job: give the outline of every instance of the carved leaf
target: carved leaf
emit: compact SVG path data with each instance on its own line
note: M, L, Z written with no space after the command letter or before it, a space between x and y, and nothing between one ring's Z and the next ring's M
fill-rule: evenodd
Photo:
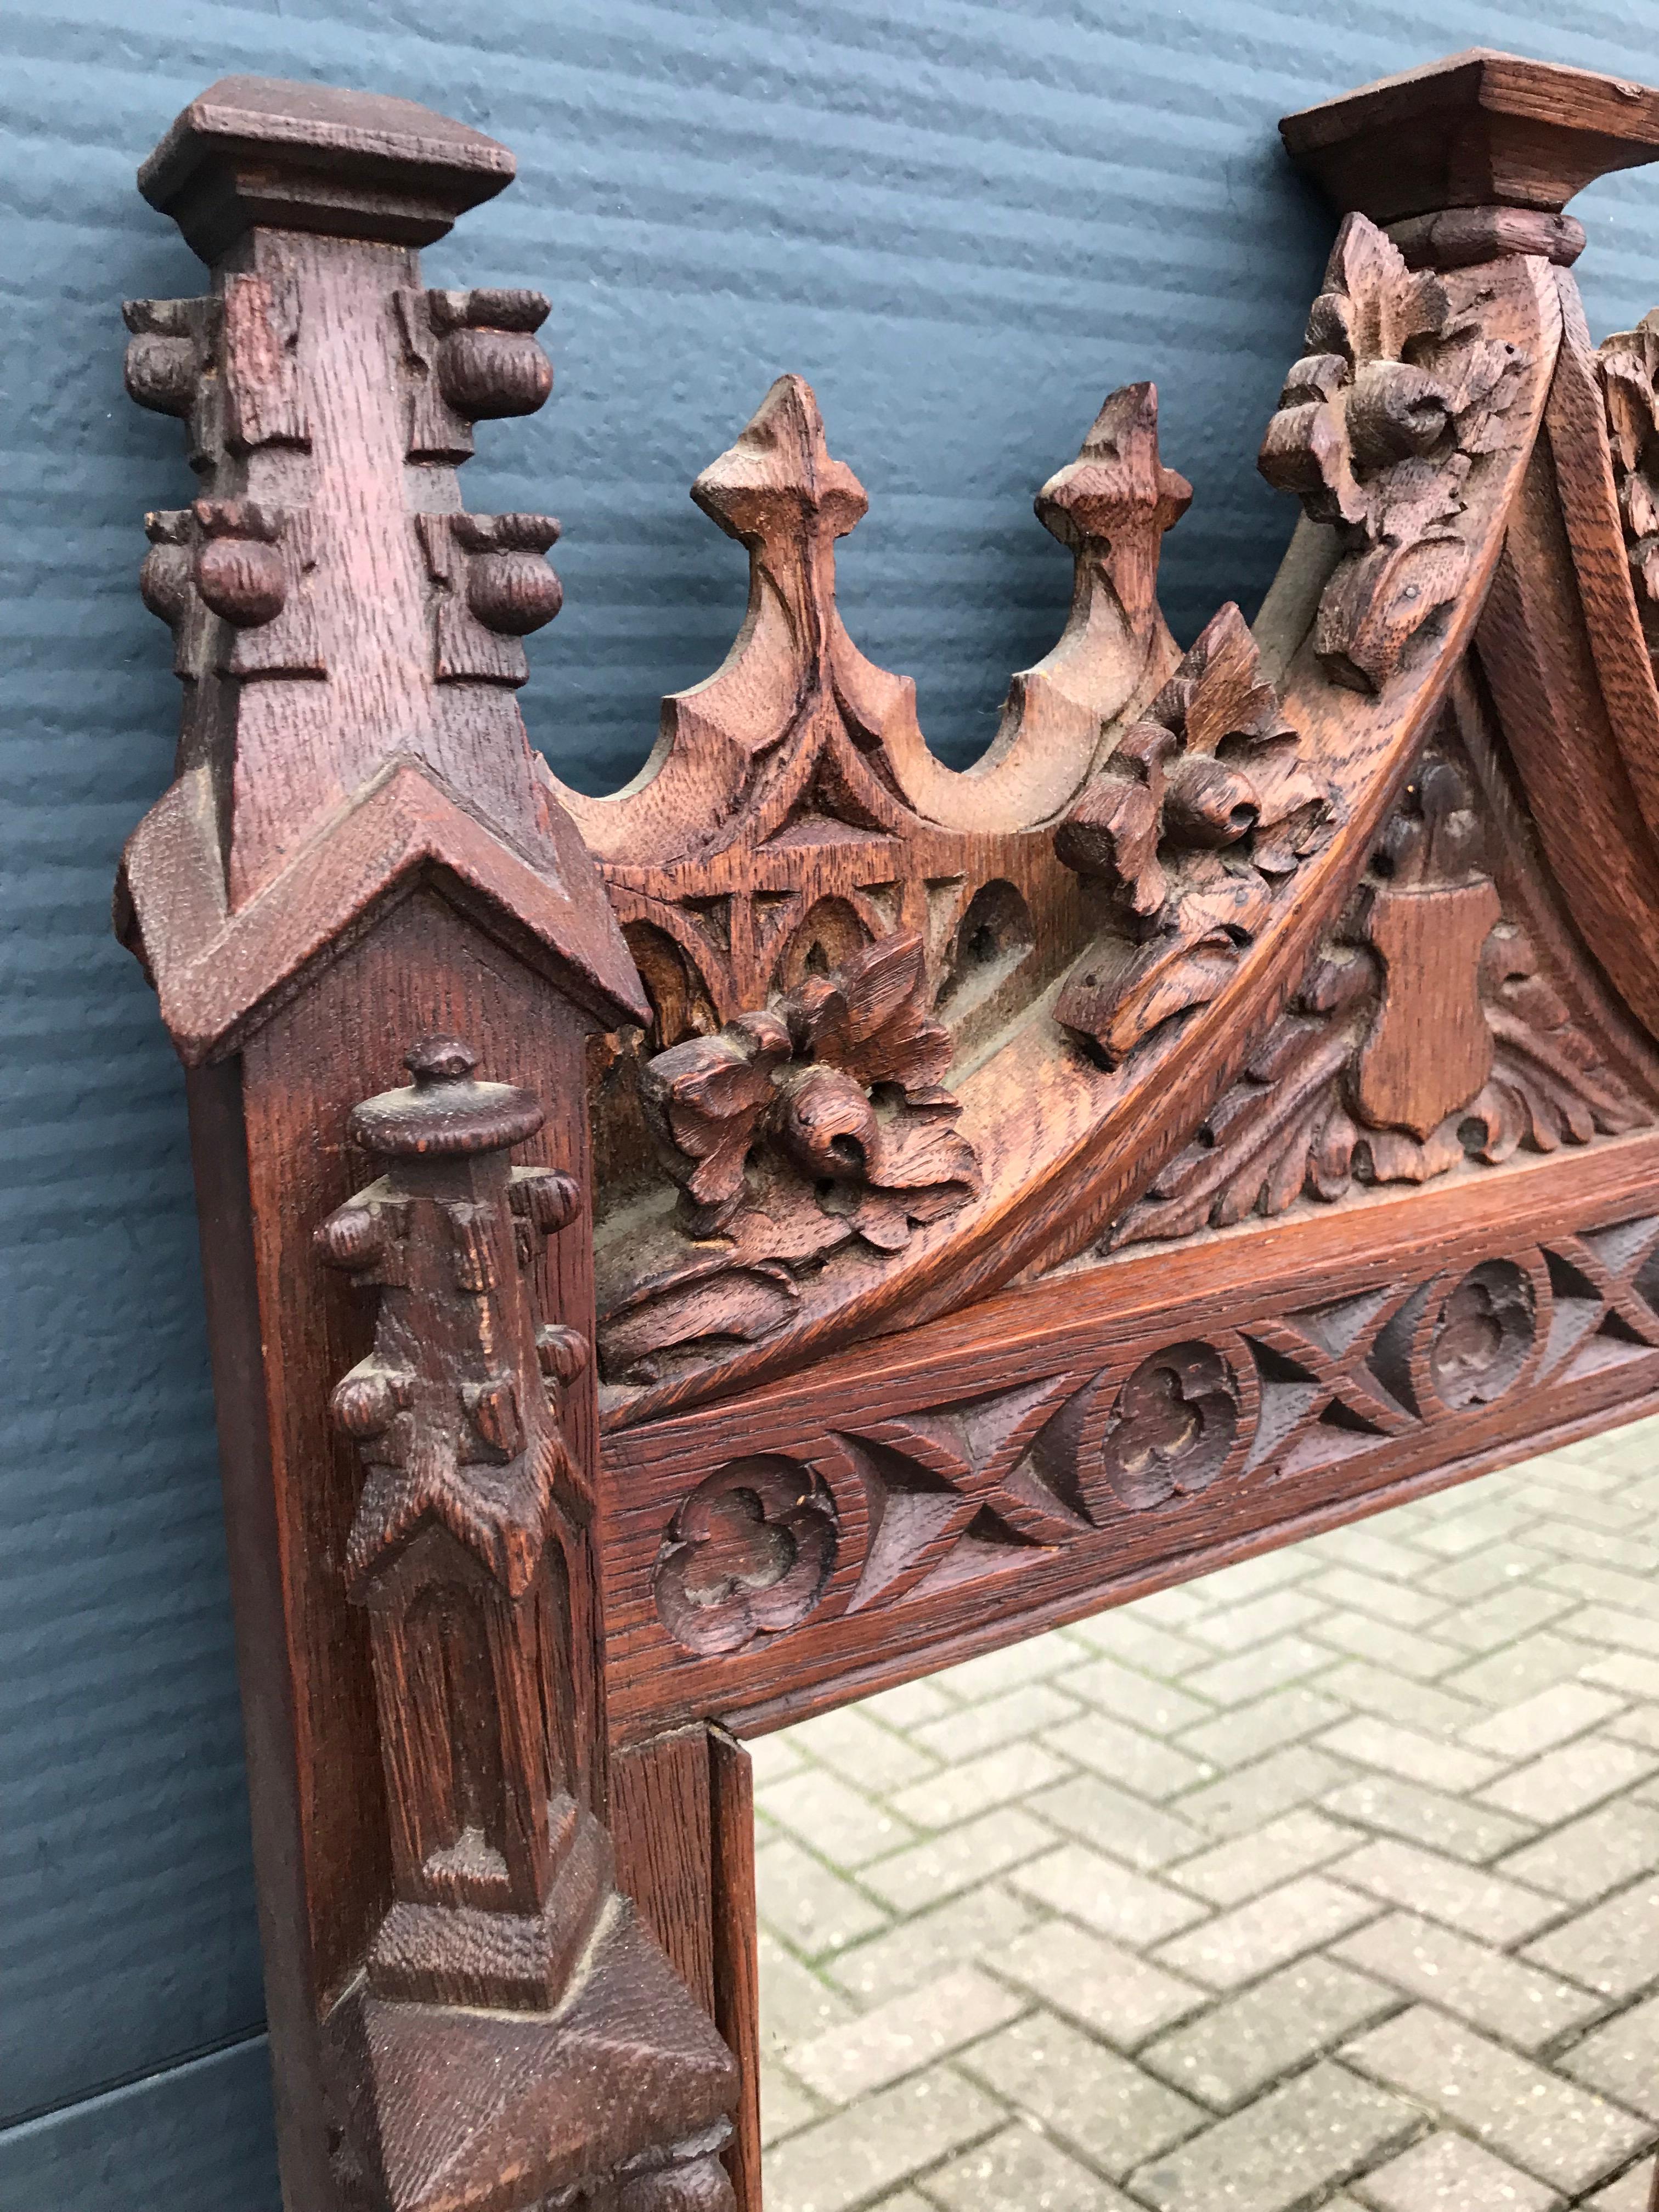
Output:
M742 1017L713 1037L690 1039L647 1061L641 1073L641 1093L648 1121L661 1143L667 1164L697 1211L706 1233L727 1216L740 1198L748 1155L763 1117L774 1101L773 1073L790 1055L789 1031L778 1016L763 1013Z
M1516 389L1517 349L1482 334L1478 299L1462 313L1449 286L1430 272L1412 272L1396 246L1361 214L1346 216L1306 328L1310 354L1293 366L1264 438L1258 465L1269 483L1298 495L1311 520L1336 526L1346 552L1322 593L1314 642L1318 659L1331 679L1361 691L1377 692L1395 675L1414 636L1462 587L1468 557L1458 532L1466 480L1474 459L1510 442L1504 417Z
M1327 944L1272 1036L1194 1138L1108 1235L1107 1248L1229 1227L1253 1214L1274 1217L1304 1198L1329 1203L1344 1196L1356 1182L1425 1183L1471 1159L1495 1166L1522 1148L1543 1153L1650 1124L1653 1114L1612 1068L1544 972L1526 933L1499 917L1498 895L1484 867L1484 831L1464 771L1450 760L1430 755L1376 842L1365 885L1337 935ZM1436 1047L1426 1052L1422 993L1430 992Z
M880 939L830 977L809 977L782 1004L797 1056L830 1063L866 1088L895 1082L911 1093L936 1085L949 1066L951 1050L949 1031L930 1016L924 951L920 937L908 931Z
M1299 758L1297 733L1285 720L1275 690L1261 677L1259 652L1237 606L1229 604L1212 620L1171 678L1054 833L1058 857L1102 887L1112 911L1106 932L1066 986L1055 1017L1109 1066L1115 1066L1164 1022L1216 996L1271 910L1275 887L1314 846L1329 814L1329 801Z
M1608 423L1615 483L1637 604L1650 655L1659 652L1659 311L1644 317L1635 331L1610 337L1598 351L1597 361Z

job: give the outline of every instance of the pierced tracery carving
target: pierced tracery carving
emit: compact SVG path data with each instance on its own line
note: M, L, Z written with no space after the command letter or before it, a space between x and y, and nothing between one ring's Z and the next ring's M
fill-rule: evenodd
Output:
M1127 1543L1158 1544L1158 1528L1174 1517L1181 1533L1164 1539L1188 1548L1269 1522L1276 1490L1294 1485L1304 1503L1336 1476L1362 1492L1367 1457L1408 1452L1434 1429L1537 1390L1584 1383L1622 1364L1652 1379L1659 1359L1659 1218L1642 1215L1516 1250L1285 1309L1235 1285L1206 1334L1171 1342L1152 1333L1119 1344L1104 1366L1085 1358L969 1399L902 1405L882 1419L836 1427L836 1401L805 1399L781 1425L772 1413L767 1451L713 1471L665 1528L652 1578L662 1620L686 1651L743 1661L809 1618L858 1638L863 1615L878 1613L896 1635L912 1602L939 1620L940 1602L957 1596L962 1621L986 1605L1017 1608L1015 1592L1052 1589L1060 1561L1076 1557L1109 1581ZM785 1596L783 1567L803 1555L776 1540L779 1528L811 1530L835 1510L808 1466L834 1464L839 1451L864 1493L868 1535L850 1596L830 1601L827 1560L798 1572L801 1601ZM708 1545L702 1632L673 1577L698 1573L695 1539Z
M866 511L863 487L828 448L813 394L799 377L781 377L734 446L696 479L693 498L750 556L750 615L725 669L665 704L663 743L636 794L587 805L583 824L597 840L608 830L607 805L639 820L630 850L605 862L606 883L653 1004L649 1042L619 1048L600 1095L599 1141L607 1158L634 1155L628 1201L597 1228L604 1371L611 1381L648 1384L673 1363L772 1334L798 1307L801 1279L844 1252L866 1269L978 1194L979 1172L942 1079L949 1065L1042 988L1083 944L1089 927L1078 882L1055 861L1038 775L1026 793L1004 787L1026 755L1066 799L1084 778L1117 708L1161 684L1176 658L1155 603L1158 547L1191 492L1158 459L1153 388L1138 385L1109 397L1078 458L1042 488L1036 513L1077 559L1073 612L1055 652L1014 680L993 757L1002 773L951 780L928 758L915 721L914 686L866 661L845 632L834 599L834 545ZM675 1214L640 1204L639 1187L659 1162L682 1194ZM978 787L968 820L947 825L957 785ZM629 1056L638 1060L637 1101L627 1097Z
M1139 722L1129 729L1055 832L1055 851L1066 864L1100 885L1109 902L1112 931L1091 947L1083 969L1067 981L1055 1017L1112 1067L1163 1022L1215 996L1271 911L1276 890L1321 837L1331 811L1329 799L1299 757L1297 733L1285 718L1275 689L1260 677L1260 654L1236 605L1215 616Z
M1486 830L1463 766L1437 751L1426 757L1373 851L1366 876L1343 924L1322 949L1282 1020L1195 1135L1109 1234L1114 1247L1232 1225L1254 1214L1279 1215L1303 1198L1334 1202L1358 1183L1426 1182L1469 1162L1498 1165L1523 1149L1539 1154L1639 1128L1655 1117L1572 1014L1523 927L1506 917L1488 867Z
M1480 335L1478 295L1462 277L1411 270L1397 246L1362 213L1346 216L1306 329L1310 353L1292 367L1260 453L1261 472L1277 488L1297 493L1311 520L1336 526L1345 554L1322 596L1313 641L1320 662L1333 680L1364 693L1380 692L1395 674L1412 641L1457 593L1468 574L1469 553L1460 526L1465 483L1477 458L1514 440L1504 414L1516 395L1522 358L1514 343Z

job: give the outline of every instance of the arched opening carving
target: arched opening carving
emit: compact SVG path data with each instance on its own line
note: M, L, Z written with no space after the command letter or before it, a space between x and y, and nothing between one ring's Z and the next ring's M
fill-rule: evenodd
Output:
M773 988L780 993L795 989L810 975L827 975L836 971L872 942L872 933L848 901L832 896L817 901L796 927L780 955L773 974Z

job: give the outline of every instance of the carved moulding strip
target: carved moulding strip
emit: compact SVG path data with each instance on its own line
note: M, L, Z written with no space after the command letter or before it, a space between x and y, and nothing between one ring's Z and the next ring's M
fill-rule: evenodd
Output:
M607 1549L613 1712L627 1737L712 1706L746 1730L843 1700L1466 1475L1553 1437L1595 1428L1659 1402L1659 1137L1644 1133L1459 1184L1369 1193L1352 1204L1074 1270L730 1403L606 1437L604 1456L616 1514ZM686 1544L686 1500L724 1498L732 1534L695 1588L665 1595ZM761 1467L775 1497L811 1500L811 1547L762 1492Z

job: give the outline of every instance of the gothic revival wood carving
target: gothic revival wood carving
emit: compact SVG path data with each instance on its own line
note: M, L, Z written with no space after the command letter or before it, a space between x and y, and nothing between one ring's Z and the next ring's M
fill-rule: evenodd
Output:
M585 1120L546 1126L538 1096L579 1102L587 1036L646 1011L594 866L537 772L512 694L526 673L520 638L557 610L544 518L463 513L453 473L478 419L525 412L548 395L537 294L426 292L414 249L512 176L505 149L408 103L256 80L226 80L188 109L140 178L217 268L208 297L129 307L132 395L185 421L202 496L149 522L143 596L172 626L185 700L177 779L128 845L117 926L144 960L188 1068L242 1644L286 2197L306 2212L506 2212L553 2201L609 2212L721 2212L738 2081L729 2051L612 1880L598 1545ZM459 1028L509 1079L476 1083Z
M754 1383L863 1333L909 1325L1085 1248L1123 1209L1127 1148L1146 1171L1201 1115L1214 1041L1273 1019L1315 950L1315 918L1346 903L1387 807L1420 745L1489 579L1548 390L1561 319L1554 267L1525 253L1422 276L1359 214L1346 224L1313 323L1328 391L1276 416L1264 464L1324 515L1319 600L1264 665L1236 609L1224 609L1182 662L1152 609L1156 544L1188 493L1157 457L1148 389L1109 400L1077 465L1046 487L1038 510L1079 549L1079 592L1066 638L1012 691L1002 735L977 771L925 770L911 689L862 662L834 615L830 545L863 513L863 491L829 455L805 387L783 379L737 447L700 480L695 496L751 549L751 613L727 669L665 707L665 737L641 778L614 801L567 800L596 851L656 1008L655 1036L613 1054L596 1099L596 1129L612 1196L597 1224L602 1400L610 1419L635 1421ZM738 1128L752 1109L770 1126L786 1002L809 964L827 978L869 945L914 936L951 1052L952 1168L928 1164L927 1202L891 1203L885 1239L856 1228L872 1217L844 1174L821 1174L781 1205L777 1142L751 1145L722 1218L698 1194L738 1170ZM1333 607L1370 639L1335 668ZM1427 606L1420 548L1455 582ZM967 793L983 801L981 831L958 827ZM964 981L963 960L978 956L990 990ZM1054 710L1060 681L1089 717ZM741 738L726 727L727 700L746 717ZM1282 600L1265 629L1298 619ZM1338 489L1311 489L1316 460ZM732 1110L708 1115L712 1083Z
M1507 912L1490 866L1488 819L1476 796L1476 775L1450 718L1438 741L1423 757L1374 851L1349 913L1320 951L1282 1019L1190 1142L1109 1234L1106 1248L1279 1214L1297 1203L1339 1201L1359 1185L1420 1184L1470 1165L1499 1166L1522 1152L1544 1154L1651 1126L1659 1116L1659 1060L1633 1039L1584 973L1553 967L1551 932L1538 943L1528 931L1525 859L1512 853L1504 871L1516 911ZM1563 988L1586 1010L1576 1016Z
M1293 366L1262 445L1260 466L1270 483L1298 495L1310 520L1334 527L1342 555L1321 597L1313 635L1317 660L1332 680L1364 692L1379 692L1397 672L1407 647L1460 591L1470 557L1460 526L1465 483L1478 458L1513 441L1504 417L1515 396L1523 356L1514 339L1486 331L1476 295L1408 264L1398 247L1358 212L1346 218L1306 330L1310 353Z
M988 763L971 777L951 775L927 755L915 722L914 685L872 667L848 639L834 605L834 544L866 511L863 487L829 452L814 397L799 378L781 378L735 446L698 477L692 497L750 554L750 614L725 669L664 706L663 737L637 792L604 802L560 793L595 848L653 1008L648 1039L618 1051L598 1102L601 1149L617 1163L620 1204L599 1226L602 1367L611 1382L641 1383L729 1344L762 1341L811 1304L814 1276L848 1284L981 1192L975 1154L939 1078L1052 981L1090 934L1079 889L1053 855L1046 819L1074 793L1123 714L1158 690L1177 658L1154 597L1159 540L1188 504L1190 488L1158 458L1155 392L1145 384L1111 395L1073 462L1037 495L1036 513L1076 558L1074 602L1064 635L1047 660L1015 678ZM641 1196L657 1160L665 1170L653 1199Z
M1260 456L1303 520L1255 624L1228 603L1183 653L1158 611L1158 548L1193 493L1159 453L1153 386L1116 391L1036 508L1076 561L1073 609L1053 652L1012 678L996 741L964 774L928 752L909 682L867 661L836 613L834 550L868 504L799 376L783 375L692 496L750 560L749 614L724 665L665 703L656 750L613 799L568 792L530 750L513 695L561 598L539 486L511 514L468 514L457 477L482 422L534 411L551 389L541 293L427 289L416 251L511 179L506 149L404 101L253 79L225 80L186 109L140 176L213 270L203 296L128 307L131 395L183 423L197 495L149 519L140 590L169 629L185 701L176 777L127 847L116 910L186 1066L237 1607L285 2190L291 2212L760 2212L752 1824L743 1729L752 1732L1659 1405L1659 430L1653 321L1593 348L1569 270L1586 240L1565 204L1590 178L1659 156L1659 92L1479 52L1326 102L1281 127L1340 219L1331 261Z
M1155 1246L1006 1297L744 1399L744 1460L704 1473L733 1434L720 1407L618 1434L610 1454L618 1494L610 1599L618 1653L617 1726L644 1736L715 1699L746 1729L868 1692L986 1644L984 1618L1053 1624L1389 1502L1602 1422L1607 1409L1659 1404L1659 1215L1650 1210L1659 1139L1650 1133L1619 1147L1616 1178L1596 1177L1593 1153L1565 1150L1539 1160L1520 1194L1486 1180L1476 1208L1456 1185L1365 1194L1364 1236L1329 1207L1170 1253ZM767 1619L726 1604L718 1636L690 1637L663 1583L684 1550L686 1511L758 1482L762 1468L779 1498L812 1498L835 1532L834 1556L817 1562L817 1596ZM755 1519L710 1565L708 1581L777 1571L754 1546ZM1431 1268L1418 1257L1425 1235L1436 1242Z
M1275 688L1260 677L1260 653L1236 605L1228 605L1211 621L1146 714L1125 735L1054 834L1060 860L1099 885L1112 906L1112 927L1060 993L1055 1018L1109 1067L1116 1067L1160 1024L1214 998L1272 914L1275 896L1325 833L1333 803L1300 760L1297 732L1285 720Z
M1605 396L1613 475L1638 608L1650 653L1659 647L1659 322L1651 313L1632 331L1610 337L1597 351L1596 364Z

